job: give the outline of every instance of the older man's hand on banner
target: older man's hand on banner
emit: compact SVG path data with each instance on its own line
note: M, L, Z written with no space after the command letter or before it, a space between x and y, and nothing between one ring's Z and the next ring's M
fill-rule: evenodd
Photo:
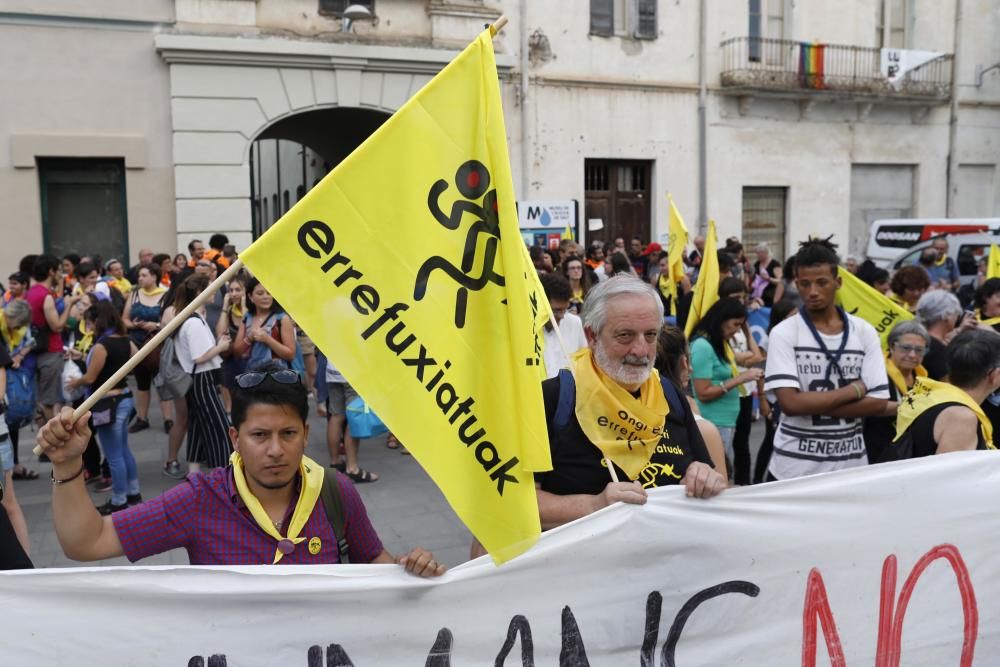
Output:
M727 486L725 477L705 463L696 461L691 463L680 483L685 487L687 496L691 497L706 498L715 496L722 492Z

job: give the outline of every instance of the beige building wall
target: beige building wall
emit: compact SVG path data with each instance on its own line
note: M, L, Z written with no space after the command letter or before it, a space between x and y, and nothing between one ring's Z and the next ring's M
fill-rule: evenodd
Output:
M6 268L41 246L41 217L35 156L121 156L126 160L130 255L143 245L172 250L214 231L226 231L239 248L251 242L249 145L266 127L303 111L342 106L394 111L487 23L504 12L511 21L496 43L515 184L521 199L576 199L584 203L584 162L588 157L652 160L652 239L666 233L665 193L671 191L693 232L698 222L699 176L698 80L700 51L698 2L658 2L658 36L651 40L589 35L589 0L560 2L376 0L376 21L356 23L353 34L342 34L340 19L317 15L317 0L150 0L146 2L53 0L43 6L23 0L0 0L0 62L17 64L0 74L5 94L0 99L0 195L5 203L3 227L11 241L0 244L0 260ZM706 0L707 215L718 221L720 236L741 235L744 186L788 187L786 251L810 233L833 233L843 245L849 233L852 164L915 165L914 215L938 217L947 213L949 144L954 139L953 207L1000 207L1000 72L987 73L980 88L974 85L974 66L1000 62L1000 0L963 0L954 134L949 104L920 109L881 103L868 106L846 97L815 104L760 95L741 100L722 87L723 39L747 36L747 3L741 0ZM781 2L786 39L875 47L876 0L830 3L766 0L765 7ZM908 0L907 46L953 53L956 0Z

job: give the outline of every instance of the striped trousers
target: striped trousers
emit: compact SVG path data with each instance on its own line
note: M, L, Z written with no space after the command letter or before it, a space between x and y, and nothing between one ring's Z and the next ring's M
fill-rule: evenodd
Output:
M200 463L209 468L222 467L227 466L232 449L228 433L230 421L225 411L215 383L215 374L211 371L194 373L192 384L185 397L188 410L187 445L187 458L189 462Z

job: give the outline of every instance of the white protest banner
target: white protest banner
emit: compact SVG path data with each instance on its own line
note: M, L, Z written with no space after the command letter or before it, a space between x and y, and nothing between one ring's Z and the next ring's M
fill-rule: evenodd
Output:
M458 567L438 580L417 579L392 566L97 568L5 573L0 578L5 621L0 626L4 665L245 665L321 666L424 665L707 666L832 665L838 667L959 666L994 665L1000 652L1000 564L994 543L1000 530L1000 455L973 451L728 491L711 500L687 499L680 488L655 490L646 506L616 506L544 535L533 549L497 569L487 558Z

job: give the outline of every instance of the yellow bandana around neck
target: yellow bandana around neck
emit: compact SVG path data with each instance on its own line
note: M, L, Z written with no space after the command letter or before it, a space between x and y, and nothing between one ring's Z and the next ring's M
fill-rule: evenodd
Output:
M987 326L994 327L998 324L1000 324L1000 316L986 319L984 320L980 310L978 308L975 312L975 316L980 323Z
M672 295L671 291L670 278L668 274L660 274L657 281L657 286L660 293L664 298Z
M257 524L263 531L279 543L286 541L295 546L307 539L298 535L312 514L321 491L325 473L324 468L306 456L302 457L299 470L301 478L300 491L287 531L287 537L283 537L275 527L272 521L260 502L248 487L243 468L243 462L239 452L233 452L230 459L233 469L233 473L238 493ZM277 564L285 554L280 547L276 547L273 564Z
M899 439L913 422L925 411L935 406L946 403L958 403L972 410L977 416L986 445L990 449L996 449L992 440L992 424L980 406L964 391L948 383L933 380L927 377L918 377L912 390L900 399L897 412L896 435L894 441Z
M140 290L142 294L148 297L154 297L162 294L167 291L166 287L161 285L157 285L152 288L141 287Z
M576 386L575 414L584 433L606 458L623 470L630 480L635 480L648 463L664 431L664 424L669 408L657 371L653 369L646 381L640 386L638 399L605 374L595 363L590 348L583 348L569 357Z
M0 308L0 336L4 340L8 342L9 351L12 353L16 350L23 340L28 330L27 326L12 330L10 329L5 315Z
M900 398L911 390L906 384L905 378L900 370L892 360L890 355L887 351L885 355L886 369L889 378L894 384L899 392ZM915 369L914 373L917 378L927 377L927 371L922 365L918 365Z

